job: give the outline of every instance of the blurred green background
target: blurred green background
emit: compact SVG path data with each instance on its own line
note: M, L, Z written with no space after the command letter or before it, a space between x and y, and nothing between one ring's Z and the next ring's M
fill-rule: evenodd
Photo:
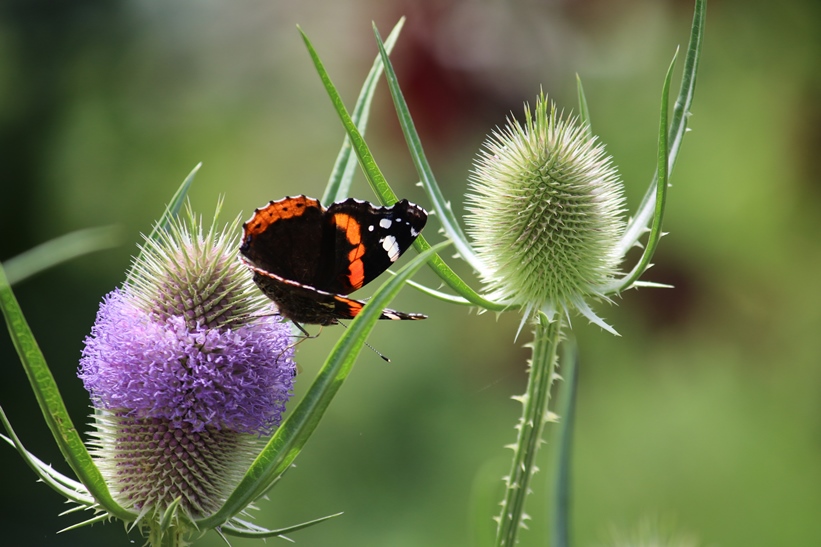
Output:
M225 222L287 194L321 195L343 134L294 26L299 23L310 36L344 97L351 106L376 52L369 26L373 19L385 35L402 14L409 18L394 55L401 83L442 188L460 210L473 156L490 130L538 94L540 86L565 110L575 110L575 72L584 80L594 126L624 176L630 205L634 210L653 171L661 78L677 45L686 46L693 6L689 0L502 2L444 1L182 2L81 0L73 2L5 1L0 6L0 260L72 230L110 224L122 226L123 246L73 261L17 285L17 294L78 425L85 422L89 404L75 369L101 297L122 282L140 232L147 232L174 190L197 162L204 162L190 195L195 208L207 217L223 194ZM821 146L821 7L813 0L785 2L710 0L704 53L690 126L674 176L662 245L647 279L675 284L676 289L630 291L614 306L597 309L623 336L616 338L574 319L582 355L574 466L573 531L575 546L605 545L617 530L626 533L644 519L659 519L711 546L821 545L821 213L818 151ZM367 350L301 457L256 514L259 524L276 528L342 510L345 516L293 535L300 545L486 545L496 513L520 407L509 397L524 392L527 333L514 342L518 316L482 314L438 303L407 288L395 303L398 309L430 314L426 322L379 324L370 342L394 360L388 365ZM56 517L68 507L6 446L0 446L0 543L9 546L123 545L143 540L114 523L56 535L83 516ZM0 336L0 402L30 450L65 472L6 334ZM381 83L368 136L378 161L399 194L425 205L385 88ZM548 475L537 475L527 511L534 517L520 545L545 545ZM341 331L338 326L299 346L301 394ZM360 175L353 195L373 197ZM213 532L200 545L223 545ZM542 452L541 468L549 467L550 446ZM435 220L425 233L437 241ZM428 271L418 278L436 284Z

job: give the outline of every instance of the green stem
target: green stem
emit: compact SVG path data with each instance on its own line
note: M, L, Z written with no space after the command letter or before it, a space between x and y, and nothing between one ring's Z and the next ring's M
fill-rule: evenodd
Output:
M525 395L517 399L523 403L523 415L517 427L518 437L514 449L514 455L510 473L506 480L506 490L498 525L495 545L500 547L516 545L518 532L523 525L524 513L524 504L532 477L537 469L535 462L539 446L542 442L544 426L551 418L548 408L550 397L550 389L556 376L557 351L561 339L562 317L558 313L552 323L545 314L540 312L538 318L533 345L533 356L530 364L528 384Z

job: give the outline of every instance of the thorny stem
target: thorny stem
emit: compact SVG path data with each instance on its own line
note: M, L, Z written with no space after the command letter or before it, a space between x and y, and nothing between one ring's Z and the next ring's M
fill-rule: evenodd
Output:
M519 529L523 526L525 500L529 491L529 486L532 476L537 470L535 462L539 446L542 442L544 426L547 422L552 420L548 407L550 399L550 389L556 376L557 352L561 338L562 316L557 313L552 323L545 314L539 312L534 341L532 345L533 355L530 365L527 389L525 395L515 398L523 403L523 414L517 427L518 433L511 470L506 480L506 490L499 519L495 544L500 547L515 545Z

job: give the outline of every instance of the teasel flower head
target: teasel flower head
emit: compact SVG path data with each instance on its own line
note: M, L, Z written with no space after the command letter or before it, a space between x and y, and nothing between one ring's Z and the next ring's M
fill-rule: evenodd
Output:
M295 369L291 328L274 315L268 300L260 294L236 256L237 240L225 231L203 230L201 222L189 211L187 220L175 220L146 239L124 285L105 296L82 354L79 375L90 394L94 409L92 453L115 500L123 507L140 515L137 522L151 534L163 532L158 522L171 506L180 514L177 531L181 539L200 532L186 528L186 523L206 517L220 507L261 449L263 439L278 426L292 391Z
M543 311L550 317L576 309L593 322L614 333L613 329L594 313L587 302L591 299L607 299L602 288L615 277L621 258L617 246L625 227L623 189L618 173L603 146L577 118L566 117L541 93L533 110L526 106L524 125L511 118L505 128L497 131L487 140L475 163L470 179L466 219L476 252L485 267L480 273L492 300L520 307L524 312L523 323L537 311Z

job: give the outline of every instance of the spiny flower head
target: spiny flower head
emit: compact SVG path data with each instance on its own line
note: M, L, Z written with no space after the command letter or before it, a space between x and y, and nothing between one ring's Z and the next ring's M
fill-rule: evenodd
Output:
M86 339L78 373L90 395L95 409L94 456L116 500L124 507L148 517L141 522L150 529L169 506L179 500L179 508L189 520L204 517L220 507L260 449L260 437L271 433L279 424L292 391L295 369L290 328L273 316L270 304L259 292L236 256L237 240L224 230L204 232L200 223L189 210L187 223L176 219L145 241L123 287L108 294L102 303L90 336Z
M493 299L524 308L526 318L539 309L552 316L559 311L579 310L592 320L610 330L589 308L585 299L604 297L601 287L612 279L622 258L617 251L618 240L624 229L624 200L619 176L604 148L576 118L563 117L542 93L537 99L534 112L526 105L524 125L511 118L503 130L497 131L487 140L474 166L467 201L468 214L466 220L478 255L486 267L481 273Z

